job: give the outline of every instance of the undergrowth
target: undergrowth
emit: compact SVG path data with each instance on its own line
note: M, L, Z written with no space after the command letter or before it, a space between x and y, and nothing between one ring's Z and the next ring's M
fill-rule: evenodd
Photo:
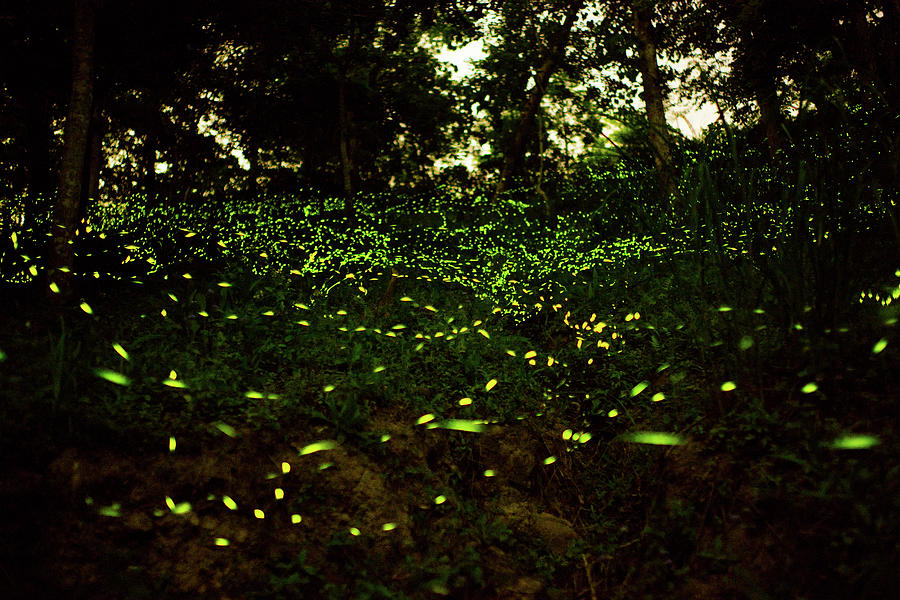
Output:
M570 213L548 228L526 219L510 201L473 226L455 199L433 198L428 212L393 214L359 202L363 216L354 230L337 218L309 225L303 200L221 208L191 207L165 216L131 203L114 223L102 212L92 216L96 232L130 231L122 260L141 269L89 277L74 305L49 318L23 302L10 305L0 336L3 380L2 445L8 463L44 467L68 448L110 448L127 456L187 443L190 453L256 431L281 444L330 440L390 466L399 493L451 499L434 513L417 513L400 546L372 556L360 551L352 514L320 507L338 527L313 550L272 549L249 597L423 597L424 591L473 598L477 590L543 590L553 598L576 592L623 597L666 592L688 597L707 587L741 597L882 596L898 555L896 439L898 237L891 237L897 202L889 187L852 177L856 160L846 154L826 161L798 152L779 166L743 164L731 132L723 131L686 170L681 183L684 219L653 228L638 239L591 225L591 215ZM537 518L553 510L579 530L565 550L547 553L553 537L523 539L508 528L510 505L489 514L480 461L493 450L458 431L485 433L487 426L521 428L516 441L536 448L504 457L514 492L534 498ZM390 435L371 424L387 414L422 433L431 423L461 436L416 454L410 442L406 464L383 448ZM162 528L164 514L191 512L175 504L152 513ZM208 480L209 497L223 499L226 482ZM17 277L38 260L29 254L17 263ZM185 481L183 495L195 492L198 515L203 494ZM447 535L462 541L445 552Z

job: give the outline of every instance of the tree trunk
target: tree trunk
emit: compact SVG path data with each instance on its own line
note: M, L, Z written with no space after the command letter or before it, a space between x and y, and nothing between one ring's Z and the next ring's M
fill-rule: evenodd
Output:
M544 151L543 142L544 129L543 124L543 120L538 114L537 118L538 130L539 160L539 166L537 179L535 188L536 192L542 200L542 207L543 215L548 222L551 222L552 214L552 208L550 199L542 187L544 171L543 166Z
M757 91L757 100L760 110L760 122L764 129L770 156L774 158L779 150L783 147L783 139L780 132L781 116L778 101L777 93L773 86L771 89L761 90Z
M74 258L72 245L81 198L82 180L87 149L93 99L93 63L95 0L75 0L75 11L71 53L72 59L72 75L71 94L65 126L64 150L60 169L58 197L53 216L53 225L47 263L47 296L62 301L71 295L71 274Z
M522 112L511 147L507 153L493 197L495 201L508 187L516 168L522 159L527 141L532 133L537 113L551 77L563 61L571 30L577 16L583 4L583 0L576 0L569 6L557 38L549 49L548 53L537 73L535 79L535 84L529 93Z
M352 115L347 108L346 99L346 81L342 79L339 83L338 93L339 127L339 147L342 171L342 179L344 199L344 211L348 221L353 221L354 215L353 196L354 192L352 175L355 168L352 150L353 146L350 132Z
M655 170L660 189L668 198L672 198L676 191L676 179L666 121L664 102L666 93L662 83L658 66L656 46L652 24L652 9L640 5L639 0L632 0L632 21L638 44L639 70L641 74L643 90L641 96L645 103L645 109L649 124L648 138L653 152Z

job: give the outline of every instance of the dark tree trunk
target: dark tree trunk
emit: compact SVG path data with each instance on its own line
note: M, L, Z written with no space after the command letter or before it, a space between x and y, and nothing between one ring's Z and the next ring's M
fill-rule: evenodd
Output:
M666 121L664 102L666 93L662 83L657 58L656 42L652 26L652 9L640 6L638 2L632 2L632 22L638 45L639 68L642 78L643 90L641 94L649 124L648 138L653 152L655 170L660 189L668 198L672 198L676 191L676 179Z
M497 185L493 196L495 200L508 188L511 179L523 157L526 145L533 131L537 113L551 77L560 66L565 56L565 52L572 27L583 4L582 0L576 0L569 6L557 38L550 47L547 55L537 73L535 79L535 84L530 91L522 112L511 146L507 152Z
M339 129L339 146L342 174L342 180L344 199L344 211L348 221L352 221L354 217L354 197L353 174L356 168L353 159L353 144L351 131L352 123L352 114L347 107L346 94L346 81L342 79L339 83L338 93Z
M765 132L768 147L770 156L774 158L779 150L783 147L783 139L780 131L781 117L777 93L774 88L763 90L757 91L757 100L760 110L760 122Z
M72 245L80 203L85 160L89 142L89 133L93 100L93 65L95 6L96 0L75 0L75 11L71 53L72 59L72 87L65 127L64 150L60 170L58 196L53 216L53 224L47 264L47 294L52 298L63 300L71 296L71 270L74 258Z

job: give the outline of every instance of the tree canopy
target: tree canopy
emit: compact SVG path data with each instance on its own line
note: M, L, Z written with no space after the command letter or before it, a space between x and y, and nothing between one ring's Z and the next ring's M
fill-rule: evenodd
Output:
M89 202L123 203L142 195L149 206L224 197L263 198L311 190L342 199L349 217L357 193L432 189L439 184L493 186L495 195L517 185L534 188L548 214L559 209L560 199L546 195L546 181L564 179L591 161L633 160L656 173L663 198L678 202L679 147L690 142L674 126L670 114L674 103L716 106L720 120L760 134L750 137L773 156L791 142L793 122L833 122L833 112L858 108L890 135L897 97L896 3L875 1L658 2L647 0L489 2L482 0L447 2L260 2L250 11L241 3L154 3L75 0L69 6L53 2L24 2L0 14L3 135L0 145L0 168L5 184L0 202L28 225L55 208L58 232L70 232ZM454 77L454 67L436 58L439 47L457 48L480 41L485 54L468 77ZM896 147L879 170L885 178L896 174ZM452 166L452 158L467 154L470 167Z

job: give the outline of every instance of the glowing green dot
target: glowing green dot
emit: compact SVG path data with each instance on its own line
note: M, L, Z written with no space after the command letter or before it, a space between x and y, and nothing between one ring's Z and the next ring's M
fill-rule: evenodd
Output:
M831 445L832 448L839 449L853 450L862 449L867 449L879 444L880 440L876 437L871 435L848 435L836 439Z

